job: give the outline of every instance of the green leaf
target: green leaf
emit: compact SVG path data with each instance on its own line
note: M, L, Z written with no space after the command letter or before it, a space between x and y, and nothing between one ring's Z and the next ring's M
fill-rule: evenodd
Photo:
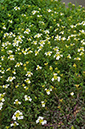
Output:
M0 3L3 3L4 1L5 0L1 0Z

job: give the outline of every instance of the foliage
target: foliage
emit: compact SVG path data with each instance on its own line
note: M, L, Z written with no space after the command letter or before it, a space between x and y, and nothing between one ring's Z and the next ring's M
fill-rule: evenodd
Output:
M69 3L67 8L60 0L20 0L4 0L0 0L0 31L1 29L0 38L0 97L0 129L39 129L43 129L66 128L76 129L84 128L85 108L85 57L84 52L85 54L85 8L80 6L76 6L73 4Z

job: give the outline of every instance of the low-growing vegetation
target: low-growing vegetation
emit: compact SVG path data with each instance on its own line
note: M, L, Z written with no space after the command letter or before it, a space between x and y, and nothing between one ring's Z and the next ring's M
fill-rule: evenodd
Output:
M85 129L85 67L85 8L80 6L69 3L67 8L60 0L1 0L0 3L0 57L0 129L62 129Z

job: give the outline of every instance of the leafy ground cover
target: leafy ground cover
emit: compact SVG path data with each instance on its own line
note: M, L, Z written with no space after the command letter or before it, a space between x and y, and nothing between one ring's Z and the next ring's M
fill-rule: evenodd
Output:
M76 6L73 4L69 3L66 9L65 4L58 0L12 0L1 0L0 3L0 57L0 129L63 129L85 129L85 67L85 9L80 6Z

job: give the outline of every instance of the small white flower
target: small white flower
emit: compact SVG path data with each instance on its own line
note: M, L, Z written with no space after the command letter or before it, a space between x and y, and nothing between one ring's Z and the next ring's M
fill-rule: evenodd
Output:
M10 54L14 52L12 50L8 50L7 53L8 54Z
M6 100L3 98L0 100L3 102Z
M24 64L20 62L16 62L18 63L14 66L16 67L20 67L18 66L22 65Z
M34 38L38 38L41 37L42 34L39 33L35 35Z
M62 37L61 40L66 40L66 38L64 37Z
M32 12L33 16L34 14L39 13L39 11L33 10Z
M71 92L70 95L73 96L74 94L74 92Z
M67 57L67 58L71 59L71 57L69 53Z
M54 78L50 79L53 81L54 81Z
M56 60L59 60L60 58L60 56L58 56L57 55Z
M29 34L30 30L28 27L24 32L24 33Z
M5 55L4 55L2 56L1 57L2 62L3 61L5 57Z
M65 14L64 13L60 13L61 16Z
M35 56L40 52L35 50Z
M76 26L72 25L69 27L73 28Z
M37 45L37 41L33 41L32 44Z
M6 27L5 26L1 27L6 30Z
M3 103L1 101L0 103L0 111L2 108Z
M58 75L57 79L59 83L60 81L60 77Z
M45 32L44 30L45 34L49 34L50 33L49 30L45 30Z
M42 15L37 15L37 17L42 17Z
M53 90L51 89L49 89L45 88L46 93L49 95L51 93L49 92Z
M14 7L15 10L20 10L20 7L16 7L18 6Z
M51 56L52 52L50 51L46 52L45 53L46 56Z
M45 102L43 101L41 101L42 107L45 107Z
M29 71L28 70L26 76L31 77L32 74L33 76L33 73Z
M12 77L10 75L6 81L8 82L12 82L15 78L16 80L16 77Z
M16 126L20 124L15 121L14 123L10 124L11 128L13 126Z
M4 86L3 84L3 88L8 88L9 84L5 84Z
M31 103L32 99L30 98L31 97L26 95L24 97L26 102L28 99Z
M56 46L56 47L52 49L57 52L59 51L59 47Z
M42 69L42 67L38 65L37 66L36 70Z
M30 84L31 82L28 77L25 81L26 83Z
M74 58L74 60L81 60L81 58L77 57L78 58Z
M12 117L13 120L19 119L17 120L23 119L23 115L22 112L21 112L18 110L17 110Z
M46 11L50 12L53 10L49 9Z
M8 22L12 23L12 20L8 20Z
M14 60L14 55L10 55L8 58L8 59L13 60Z
M17 105L20 104L22 103L17 100L19 99L16 99L14 103L15 104Z
M4 33L4 38L8 36L9 34L8 33Z
M44 119L44 118L40 116L39 116L37 120L36 119L36 123L39 123L43 125L47 123L47 121L42 119Z

